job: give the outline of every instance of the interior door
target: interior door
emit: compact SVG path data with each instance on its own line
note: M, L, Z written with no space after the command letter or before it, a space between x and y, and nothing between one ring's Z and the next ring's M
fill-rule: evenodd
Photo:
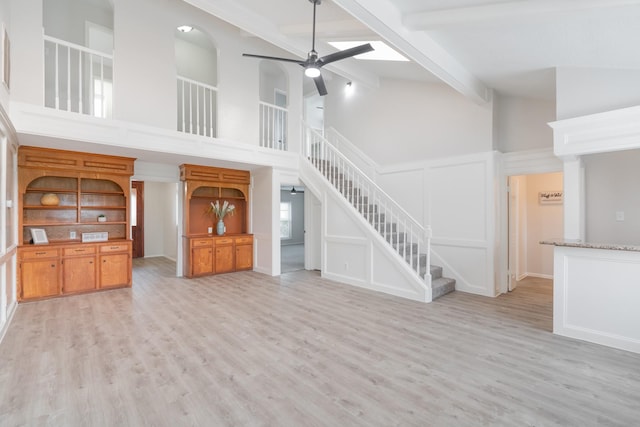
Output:
M144 257L144 182L140 181L132 181L131 186L131 204L132 218L131 222L132 250L132 258Z

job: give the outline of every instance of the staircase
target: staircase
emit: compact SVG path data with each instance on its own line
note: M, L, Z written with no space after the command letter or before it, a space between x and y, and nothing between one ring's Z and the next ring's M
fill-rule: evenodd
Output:
M307 148L305 157L330 185L334 187L391 247L399 256L399 262L403 259L426 285L431 287L431 301L439 297L455 290L455 279L442 277L442 267L430 265L429 261L430 239L430 232L422 227L414 220L373 182L315 130L307 129Z

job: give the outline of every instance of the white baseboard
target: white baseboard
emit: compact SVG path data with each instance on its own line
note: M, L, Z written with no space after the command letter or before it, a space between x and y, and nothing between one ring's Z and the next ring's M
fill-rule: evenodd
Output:
M553 275L542 274L536 273L532 273L528 272L523 275L522 279L518 279L518 280L522 280L523 278L530 277L553 280Z

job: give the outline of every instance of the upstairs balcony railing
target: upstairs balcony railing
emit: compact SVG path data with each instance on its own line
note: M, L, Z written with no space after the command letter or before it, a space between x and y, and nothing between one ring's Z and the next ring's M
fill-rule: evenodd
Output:
M45 106L51 108L105 118L111 118L112 102L113 56L108 54L44 35L44 62Z
M287 136L288 122L288 109L264 102L260 102L260 146L284 151L288 151L288 140Z
M178 112L177 127L179 131L187 133L210 137L216 137L217 127L217 88L207 84L183 77L179 76L177 77Z

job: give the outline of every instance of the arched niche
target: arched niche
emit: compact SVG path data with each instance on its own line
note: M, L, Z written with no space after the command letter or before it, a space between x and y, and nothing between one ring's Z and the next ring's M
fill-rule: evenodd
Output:
M197 28L186 25L175 29L175 56L177 80L177 130L188 133L204 136L215 137L217 132L217 100L218 52L215 44L208 34ZM185 27L192 28L185 32Z
M89 2L85 0L43 0L43 28L46 35L105 53L111 54L113 50L113 35L114 21L112 0L94 0Z
M286 109L288 105L289 82L288 75L283 66L275 61L265 60L261 60L259 66L259 71L260 101L278 106Z
M187 32L181 31L176 28L175 33L175 44L176 66L177 75L183 77L211 86L216 87L218 74L217 67L217 49L215 44L208 34L196 27L192 27L192 30Z

